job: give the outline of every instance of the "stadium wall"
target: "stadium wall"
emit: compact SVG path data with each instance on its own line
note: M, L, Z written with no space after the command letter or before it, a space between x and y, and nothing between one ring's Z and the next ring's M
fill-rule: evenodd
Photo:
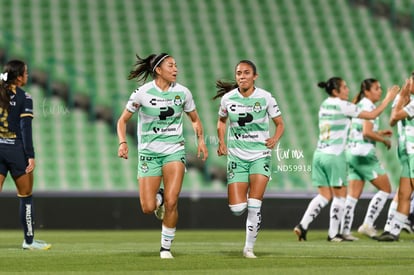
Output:
M160 229L160 224L154 215L144 215L140 208L138 197L113 196L107 197L85 196L77 197L41 196L37 195L35 199L35 227L46 229L72 229L76 230L99 229ZM178 228L183 229L240 229L244 228L246 213L242 217L235 217L229 211L226 198L197 198L180 198L179 207L179 219ZM262 209L262 229L292 229L299 221L311 198L269 198L264 201ZM0 229L19 229L20 225L18 214L19 208L19 201L15 196L1 194L0 199ZM362 222L370 199L361 199L356 206L356 215L353 222L356 229ZM318 219L310 225L312 229L328 229L329 205L322 210ZM383 228L390 201L388 201L386 207L377 220L377 228Z

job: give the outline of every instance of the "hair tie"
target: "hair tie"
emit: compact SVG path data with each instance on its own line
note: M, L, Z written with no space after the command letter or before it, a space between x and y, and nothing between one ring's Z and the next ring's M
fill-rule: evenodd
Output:
M8 78L8 74L6 71L5 73L1 73L0 76L0 80L5 81L6 82Z

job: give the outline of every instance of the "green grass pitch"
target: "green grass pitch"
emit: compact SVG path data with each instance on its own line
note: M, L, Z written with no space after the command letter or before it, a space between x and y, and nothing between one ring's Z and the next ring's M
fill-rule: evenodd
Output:
M414 235L402 233L400 242L390 243L381 243L357 234L360 240L355 242L331 243L326 241L327 231L309 230L307 242L298 242L292 231L270 230L261 230L254 250L259 259L246 259L241 256L244 243L244 230L182 230L178 228L172 251L175 259L159 259L160 230L132 230L94 231L38 230L36 237L52 243L53 247L48 251L25 251L21 249L22 232L18 230L0 230L0 273L53 274L210 274L374 274L409 274L414 272Z

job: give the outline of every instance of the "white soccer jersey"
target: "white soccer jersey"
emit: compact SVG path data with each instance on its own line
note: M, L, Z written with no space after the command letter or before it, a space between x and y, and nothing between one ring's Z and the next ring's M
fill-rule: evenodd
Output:
M405 119L397 122L398 136L398 144L400 152L406 152L409 154L414 154L414 120L412 119L414 116L414 97L411 93L410 97L410 101L407 105L402 108L407 113L408 117ZM394 108L400 97L398 94L395 99L392 107Z
M195 110L195 104L191 92L185 87L176 83L170 87L168 91L163 91L155 85L155 80L143 85L132 93L126 106L127 110L133 113L138 112L138 122L137 127L138 147L139 153L154 156L163 156L171 154L184 149L183 124L183 112L190 112Z
M352 118L351 123L351 127L348 142L348 151L353 155L365 156L369 154L370 151L375 150L375 144L376 142L363 136L363 127L364 119L356 118ZM370 112L376 108L375 104L368 98L364 97L358 102L357 106L361 108L362 110ZM373 131L377 132L379 128L379 116L375 119L370 121L373 125Z
M319 114L319 138L317 147L317 151L323 152L323 153L339 155L344 151L347 139L348 132L350 124L350 117L357 117L362 111L358 106L348 101L335 97L329 97L324 100L320 107Z
M228 117L229 121L229 126L227 140L228 153L241 159L251 161L271 155L271 150L265 146L265 140L269 138L269 117L274 118L281 115L278 105L274 97L268 92L259 88L255 88L254 92L248 97L243 97L237 88L224 95L221 100L220 108L218 113L220 117Z

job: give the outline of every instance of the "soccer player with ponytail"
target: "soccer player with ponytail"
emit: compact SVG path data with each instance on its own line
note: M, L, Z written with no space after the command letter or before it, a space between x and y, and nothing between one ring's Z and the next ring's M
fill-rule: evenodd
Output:
M276 101L272 94L254 85L258 76L255 64L248 60L241 60L235 68L235 75L236 83L229 83L221 81L217 82L218 91L214 99L221 97L218 122L217 127L219 143L217 152L219 156L227 155L227 175L229 208L235 216L241 216L247 209L246 232L246 238L242 256L249 258L256 258L253 250L261 222L261 206L265 190L271 174L271 151L278 142L284 131L284 126L280 110ZM270 135L269 129L269 117L276 126L275 134ZM226 125L227 120L229 124L227 142L225 141Z
M319 138L317 147L314 153L312 167L312 184L318 188L318 194L310 202L300 222L294 229L299 241L306 241L307 237L307 231L310 223L316 219L322 209L332 200L330 211L330 220L327 240L331 242L340 242L345 240L340 233L340 224L344 214L347 189L347 170L345 153L344 153L347 140L348 131L350 126L351 118L358 118L371 120L379 116L386 107L396 96L399 90L399 86L393 86L387 93L385 98L378 107L371 111L366 111L354 104L348 101L349 90L345 81L339 77L333 77L325 82L319 82L318 86L328 94L328 98L323 101L319 110Z
M364 187L365 181L370 181L378 190L371 200L368 207L363 223L358 229L358 233L366 235L372 238L377 234L374 224L385 204L391 192L391 185L389 179L385 170L379 161L376 154L376 142L384 143L387 149L391 149L391 142L389 138L393 135L391 130L379 130L379 117L373 120L365 120L358 118L352 118L351 127L346 152L346 157L348 165L348 188L345 206L345 213L341 225L341 234L343 238L349 241L358 240L351 233L355 207ZM382 89L379 81L375 79L369 78L362 81L360 91L352 102L363 110L370 111L375 109L375 103L381 99Z
M130 72L129 79L136 79L145 82L148 76L152 76L153 80L142 85L132 93L126 106L117 123L117 129L119 145L118 150L118 157L128 159L128 145L126 139L126 129L127 123L136 111L138 115L137 135L138 139L138 170L139 194L142 211L146 214L154 213L162 222L160 258L169 259L173 258L171 251L171 244L174 239L178 217L178 200L184 178L186 159L185 154L183 130L183 113L187 114L191 121L197 138L198 148L198 156L205 160L209 157L204 140L202 124L197 112L193 97L189 89L176 82L178 71L175 59L166 53L160 54L152 54L143 59L137 55L136 67ZM163 180L164 189L159 188Z
M30 250L45 250L50 249L51 245L39 240L34 239L34 211L32 194L33 188L33 173L35 166L35 155L33 146L32 133L33 103L30 95L20 88L27 83L28 75L27 65L23 61L17 60L10 60L4 67L3 73L0 74L0 192L8 172L10 173L15 183L17 190L17 195L20 201L20 218L24 231L24 237L22 248Z

